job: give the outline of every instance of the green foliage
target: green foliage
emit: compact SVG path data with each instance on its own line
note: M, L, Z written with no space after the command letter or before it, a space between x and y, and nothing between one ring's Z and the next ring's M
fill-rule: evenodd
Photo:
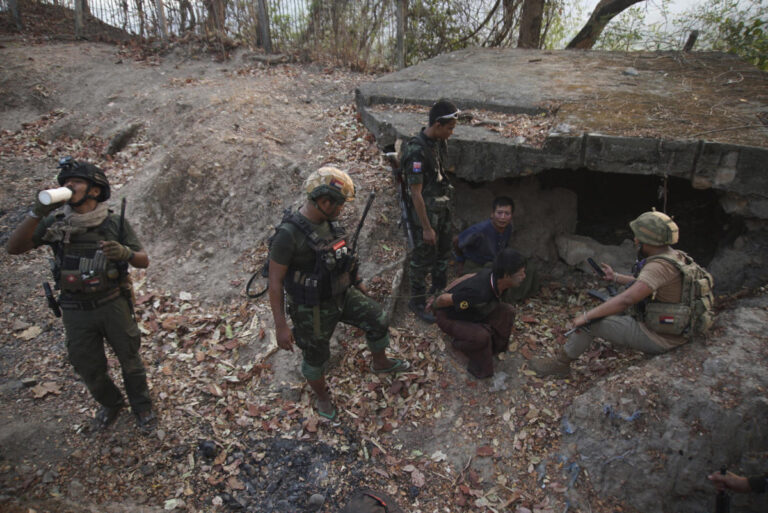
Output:
M469 34L464 32L466 26L457 15L460 11L453 2L442 0L410 0L407 18L406 63L409 64L433 57L440 54L464 48L476 42L474 41L466 41L462 42L462 38Z
M768 22L756 15L745 20L726 18L721 28L725 45L728 52L736 54L763 70L768 70Z
M581 19L584 15L584 4L579 0L546 0L544 5L543 22L543 35L541 47L545 49L562 49L573 36L581 27Z
M662 3L659 23L647 23L648 12L646 6L636 6L626 10L619 15L606 27L595 48L610 50L680 50L692 30L698 30L700 34L694 50L709 50L733 53L764 70L768 69L768 0L707 0L670 20L669 0Z

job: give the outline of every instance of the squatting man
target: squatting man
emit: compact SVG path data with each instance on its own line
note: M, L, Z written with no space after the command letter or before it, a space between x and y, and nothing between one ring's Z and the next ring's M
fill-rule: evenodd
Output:
M51 246L54 256L54 280L61 293L58 301L66 333L66 347L70 361L92 395L101 406L94 419L95 428L104 429L115 421L125 404L122 394L109 376L104 340L112 347L120 364L127 397L139 427L144 431L153 428L156 422L148 387L145 368L139 354L140 334L133 312L131 283L128 274L128 265L138 268L148 268L149 259L129 223L122 216L111 213L105 202L110 198L110 186L103 169L86 162L78 162L68 157L61 160L57 180L60 185L71 190L70 200L45 205L37 199L34 207L10 235L7 245L8 252L14 255L21 254L43 245ZM50 213L63 206L63 212L55 215Z

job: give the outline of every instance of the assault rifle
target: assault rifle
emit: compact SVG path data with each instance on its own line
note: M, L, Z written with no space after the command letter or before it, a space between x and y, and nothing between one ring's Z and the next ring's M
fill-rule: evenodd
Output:
M384 154L391 167L397 190L398 201L401 214L399 224L403 229L406 237L408 251L412 250L415 245L414 240L413 229L409 212L409 203L408 186L404 178L400 165L397 152L388 152Z

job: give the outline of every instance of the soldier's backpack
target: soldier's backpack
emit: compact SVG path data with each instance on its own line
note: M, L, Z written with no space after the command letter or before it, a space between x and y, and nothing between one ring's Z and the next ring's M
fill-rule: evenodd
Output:
M682 277L682 293L680 303L648 303L645 308L644 322L649 329L662 334L683 335L702 335L710 328L714 321L714 300L712 275L699 265L687 254L678 250L678 252L685 259L682 263L676 258L666 255L655 255L646 259L646 263L656 259L666 260L676 266Z
M367 489L354 492L349 501L340 513L404 513L404 511L397 505L392 497L383 493Z

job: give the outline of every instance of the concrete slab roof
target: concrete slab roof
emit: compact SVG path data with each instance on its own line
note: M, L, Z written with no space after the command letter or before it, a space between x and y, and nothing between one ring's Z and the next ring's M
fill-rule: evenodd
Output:
M471 181L489 181L499 178L527 175L549 169L586 168L597 171L677 176L689 179L695 188L716 188L741 196L755 197L749 209L755 216L768 219L768 74L728 54L716 53L557 51L473 48L446 54L361 85L355 95L364 122L382 147L415 133L427 122L427 107L441 97L452 100L467 113L448 144L457 175Z

